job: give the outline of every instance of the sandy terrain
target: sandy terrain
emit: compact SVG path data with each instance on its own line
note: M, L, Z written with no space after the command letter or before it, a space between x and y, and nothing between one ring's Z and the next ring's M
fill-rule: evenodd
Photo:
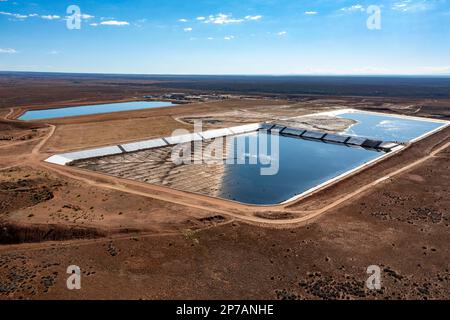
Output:
M450 191L449 181L450 129L442 131L406 149L399 154L311 196L289 205L261 208L237 205L212 198L190 195L162 187L110 177L69 167L60 167L44 164L40 161L52 153L169 134L176 128L190 128L193 118L207 118L211 127L219 127L234 123L254 122L259 117L298 115L341 107L362 107L379 111L449 118L449 101L352 98L313 98L300 102L267 99L241 100L196 104L179 107L23 123L2 119L3 133L11 137L0 144L0 269L0 299L70 299L74 298L169 299L183 298L258 299L374 299L433 299L450 297L449 207ZM83 86L71 80L54 90L53 104L66 104L83 90L87 93L79 99L87 103L98 101L112 92L97 84ZM10 114L9 108L31 104L37 107L49 99L35 93L42 88L32 82L22 101L0 90L4 111L0 110L2 117L20 114L20 107ZM377 292L365 290L366 268L373 263L383 268L383 289ZM83 271L81 291L69 291L65 286L67 265L78 264ZM117 99L130 99L133 88L117 93ZM62 99L58 92L66 89L68 94ZM98 100L89 97L99 90Z

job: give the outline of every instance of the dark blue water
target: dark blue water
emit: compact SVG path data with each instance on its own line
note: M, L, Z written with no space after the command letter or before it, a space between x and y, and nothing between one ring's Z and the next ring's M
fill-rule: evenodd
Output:
M236 164L226 166L220 197L227 199L249 204L266 205L281 203L326 181L367 162L383 155L384 153L326 143L279 136L279 162L273 153L271 157L275 165L280 167L276 175L271 176L261 175L261 168L266 168L270 166L260 164L252 165L248 164L252 158L258 157L258 152L252 153L247 147L244 153L235 152L235 156L245 158L247 164L240 165ZM267 139L270 135L260 132L244 135L246 140L253 139ZM271 142L268 138L269 149L273 147Z
M358 123L352 126L344 132L344 134L360 136L385 141L392 141L407 142L444 125L443 123L411 119L364 113L346 113L339 115L339 117L358 121Z
M170 102L150 101L137 101L131 102L116 103L93 105L82 106L62 108L39 110L26 111L18 120L38 120L56 118L78 116L124 111L138 110L165 107L176 105Z

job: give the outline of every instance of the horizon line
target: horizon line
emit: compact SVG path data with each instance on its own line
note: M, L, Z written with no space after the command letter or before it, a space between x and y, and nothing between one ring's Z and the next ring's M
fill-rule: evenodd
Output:
M243 73L210 74L206 73L155 73L117 73L95 72L81 72L59 71L37 71L15 70L0 70L0 73L30 73L53 74L64 74L87 75L100 75L123 76L241 76L256 77L260 76L281 77L312 77L316 76L339 77L446 77L444 78L450 77L450 73L444 74L401 74L403 73L393 74L390 73L386 74L360 74L344 73L340 74L334 73L307 73L303 74L299 73L297 74L289 73L285 74L269 73L265 74L263 73L259 74Z

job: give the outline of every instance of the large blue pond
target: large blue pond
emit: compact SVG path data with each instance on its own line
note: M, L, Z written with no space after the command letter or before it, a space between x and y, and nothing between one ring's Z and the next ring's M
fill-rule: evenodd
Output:
M276 148L272 148L273 143L268 134L261 132L256 132L237 137L234 139L245 139L247 143L247 149L239 151L235 147L235 158L245 159L245 164L230 164L226 166L222 185L219 196L223 198L249 204L266 205L281 203L316 186L359 166L384 154L380 152L326 143L279 136L279 158L275 152ZM268 141L269 151L262 154L268 154L272 161L272 165L262 164L258 160L258 164L250 164L251 159L263 159L259 152L253 152L248 148L250 140L258 140ZM275 175L261 175L261 168L271 168L279 168Z
M351 119L358 122L343 133L345 134L359 136L385 141L389 141L408 142L444 125L443 123L434 122L432 121L411 119L381 115L355 112L356 113L345 113L338 116L341 118Z
M266 205L281 203L307 191L323 183L370 161L382 156L384 153L368 149L348 147L348 146L294 138L285 136L279 136L278 145L278 155L273 152L267 152L272 160L272 167L279 168L275 175L261 175L261 168L271 167L263 164L249 164L251 160L257 158L261 160L261 152L249 150L248 146L250 140L267 141L270 150L272 146L270 135L262 132L257 132L235 137L234 139L246 139L247 148L243 150L236 147L234 156L247 164L227 164L219 196L223 198L249 204ZM342 133L387 141L410 141L444 125L444 123L364 113L355 112L342 114L338 117L356 120L358 122ZM239 144L235 140L235 145Z
M166 107L175 105L171 102L151 101L136 101L134 102L113 103L107 104L89 105L83 106L60 108L40 110L33 110L25 112L18 120L38 120L56 118L89 115L114 112L137 110Z

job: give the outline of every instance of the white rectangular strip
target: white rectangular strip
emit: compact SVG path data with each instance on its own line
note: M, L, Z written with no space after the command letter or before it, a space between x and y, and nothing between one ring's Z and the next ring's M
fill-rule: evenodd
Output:
M199 133L205 140L207 140L219 137L231 135L234 134L227 128L223 129L211 130Z
M60 155L54 155L45 160L45 162L51 163L59 165L65 165L73 161L74 160L70 159L64 157Z
M251 124L240 126L232 127L228 129L234 134L238 134L250 132L258 130L261 126L261 124L257 123L253 124Z
M92 158L110 155L120 154L123 153L118 146L107 146L109 147L105 147L94 149L80 151L62 154L59 155L63 157L71 160L72 161L76 160Z
M149 149L166 146L167 144L163 139L159 138L160 139L155 139L143 141L141 141L133 143L123 144L121 145L123 149L127 152L132 152L142 150Z
M193 141L198 141L203 140L201 136L199 134L195 133L191 134L182 135L178 136L168 137L163 138L171 145L177 144L190 142Z

